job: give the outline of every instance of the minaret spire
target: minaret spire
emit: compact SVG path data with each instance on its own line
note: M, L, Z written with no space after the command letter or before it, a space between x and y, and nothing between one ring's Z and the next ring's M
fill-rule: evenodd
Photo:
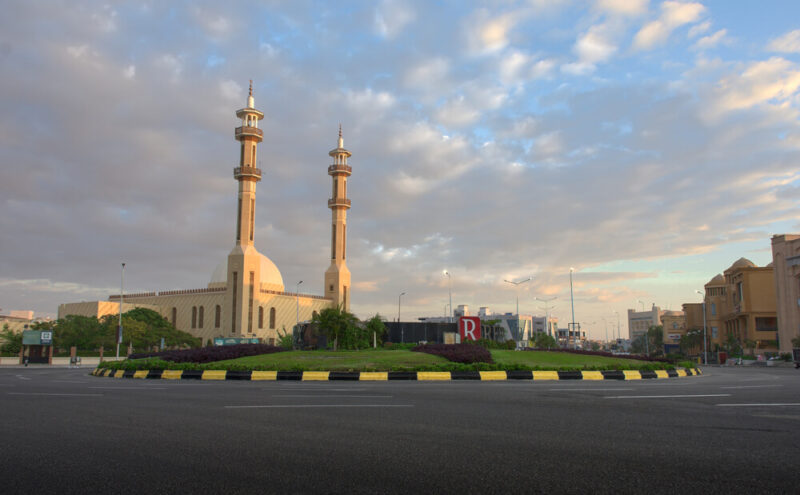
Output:
M342 127L339 123L338 147L328 153L335 160L328 168L328 174L332 176L333 182L333 197L327 201L332 213L331 263L325 274L325 296L333 301L344 310L349 311L351 276L346 264L346 220L347 210L351 207L351 202L347 197L347 181L353 169L346 162L352 154L343 147Z

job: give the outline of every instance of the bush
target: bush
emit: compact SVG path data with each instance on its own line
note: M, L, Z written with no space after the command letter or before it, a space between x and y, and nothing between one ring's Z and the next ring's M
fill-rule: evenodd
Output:
M384 342L382 348L386 350L411 350L419 344L415 343L402 343Z
M487 349L479 345L475 345L463 343L461 344L433 344L419 345L411 349L413 352L422 352L443 357L453 362L469 364L470 363L492 363L494 362L490 353Z
M537 351L560 352L587 355L601 356L605 357L616 358L634 359L644 361L668 363L670 362L668 359L664 358L651 357L642 355L631 355L621 356L605 351L594 351L570 349L558 348L560 349L550 349L526 348L525 351Z
M234 359L242 357L273 353L283 351L283 348L264 344L238 344L240 345L195 348L197 349L175 350L153 353L140 353L132 354L127 358L131 360L149 358L157 358L163 361L168 361L176 363L202 363L225 360Z
M787 362L791 362L793 360L792 355L793 354L786 352L788 353L781 353L780 355L780 359Z

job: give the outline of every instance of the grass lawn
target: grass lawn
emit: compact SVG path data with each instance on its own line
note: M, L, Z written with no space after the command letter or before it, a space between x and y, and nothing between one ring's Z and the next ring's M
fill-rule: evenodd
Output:
M643 365L651 364L650 362L620 358L611 358L602 356L584 355L561 352L532 351L496 350L490 350L495 362L502 365L516 365L555 369L574 369L617 366L621 369L638 369Z
M297 371L435 371L523 369L544 370L663 369L663 363L652 363L638 360L558 352L534 351L490 350L496 364L479 363L474 365L465 365L451 362L440 356L405 350L363 350L359 351L289 351L200 364L194 363L171 363L147 359L102 363L108 367L118 369L179 369Z
M243 365L265 370L284 370L301 369L307 371L380 371L399 370L403 368L414 369L423 366L447 365L449 361L445 358L424 353L401 350L388 351L382 350L363 350L359 351L291 351L246 357L208 364L210 370L214 364L224 366L229 364L238 366Z

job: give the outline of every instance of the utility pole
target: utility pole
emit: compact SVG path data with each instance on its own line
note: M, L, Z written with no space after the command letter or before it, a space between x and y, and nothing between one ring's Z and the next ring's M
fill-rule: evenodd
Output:
M121 285L119 307L119 316L117 336L116 351L116 358L119 359L119 350L123 337L122 314L124 291L124 274L125 262L121 263L122 268L121 273Z

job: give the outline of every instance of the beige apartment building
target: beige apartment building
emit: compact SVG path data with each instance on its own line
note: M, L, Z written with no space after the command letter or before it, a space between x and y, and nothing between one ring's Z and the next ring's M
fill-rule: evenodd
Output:
M638 312L633 309L628 309L628 323L629 339L632 341L638 337L646 334L648 330L651 326L656 326L661 325L661 317L664 312L657 306L653 305L650 311L642 311Z
M675 311L667 310L662 313L661 318L661 324L663 328L663 343L667 352L673 352L680 343L681 337L686 334L687 330L686 315L684 311Z
M750 341L755 343L755 352L760 354L766 351L777 352L777 324L774 270L772 264L765 267L758 267L747 259L741 258L723 273L726 286L726 300L725 311L722 315L724 330L723 340L727 340L728 336L733 336L742 343Z
M351 295L350 273L346 265L346 214L352 203L347 197L347 181L352 172L348 159L352 154L344 148L341 125L337 147L328 153L334 162L326 168L332 179L332 197L326 202L332 213L331 262L323 277L322 296L287 292L279 269L268 257L256 250L254 243L256 185L262 178L262 171L257 166L258 145L263 141L263 132L257 124L265 115L255 108L251 85L246 107L235 112L241 123L234 131L234 137L240 144L239 165L232 170L238 187L238 204L236 212L234 245L230 253L215 269L206 287L182 290L170 290L123 294L123 308L146 307L156 310L177 328L207 340L216 337L256 337L271 344L284 329L290 331L297 321L309 320L316 313L326 308L339 307L349 311ZM63 304L59 306L59 318L69 314L101 317L118 312L120 295L111 295L108 300Z
M774 235L771 240L775 281L775 288L779 349L781 353L789 352L793 349L792 339L800 337L800 235L794 234Z

